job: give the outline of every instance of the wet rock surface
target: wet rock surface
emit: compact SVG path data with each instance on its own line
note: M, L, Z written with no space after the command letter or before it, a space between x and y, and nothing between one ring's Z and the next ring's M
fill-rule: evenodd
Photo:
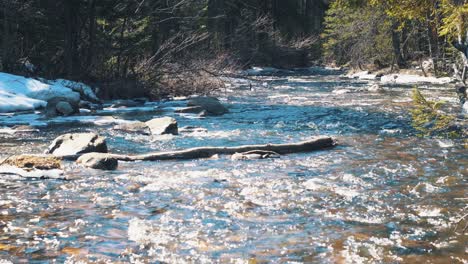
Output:
M83 154L92 152L96 152L107 153L107 146L105 138L98 135L94 133L75 133L73 134L66 134L58 137L54 140L46 151L47 154L52 154L58 156L74 156L79 154Z
M44 170L61 169L62 167L61 160L53 156L49 155L20 155L16 156L12 156L7 158L2 161L0 161L0 165L7 165L12 166L26 170L32 170L36 169L40 170Z
M114 129L123 131L131 133L136 133L146 135L150 135L151 133L150 127L145 123L143 122L136 122L132 123L128 123L115 126L114 125Z
M145 124L149 127L151 134L156 135L163 135L167 134L178 135L178 125L177 120L171 117L163 117L161 118L156 118L146 122Z
M94 169L105 170L116 170L118 166L118 160L110 155L109 154L101 153L88 153L83 155L78 158L77 163L81 164L86 167Z
M188 106L191 107L199 107L209 115L222 115L228 113L229 111L217 98L211 97L193 97L195 98L191 98L188 102Z
M47 102L47 105L45 111L45 115L50 118L62 115L63 116L68 116L74 114L79 113L79 101L73 101L73 100L69 98L59 97L54 97Z

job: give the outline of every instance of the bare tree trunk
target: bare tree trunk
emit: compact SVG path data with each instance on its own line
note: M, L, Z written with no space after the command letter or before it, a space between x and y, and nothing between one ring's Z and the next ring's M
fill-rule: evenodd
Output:
M3 70L8 70L10 61L10 54L11 56L10 49L11 42L10 37L10 27L9 23L10 17L9 13L11 12L9 4L9 1L2 1L3 3L2 8L3 6L3 33L2 40L3 38L2 46L2 50L1 61Z
M225 30L226 22L224 0L208 0L208 25L211 31L214 35L214 44L216 49L220 50L224 49L226 40L226 34Z
M96 2L95 0L91 0L88 7L89 11L89 27L88 31L89 43L86 62L87 71L91 70L92 69L94 53L95 44L96 26Z
M117 76L115 77L119 77L119 78L123 76L121 69L122 69L121 64L123 63L121 63L124 50L124 43L125 31L128 19L128 17L125 17L123 22L120 34L119 47L120 50L117 59L117 70L116 72Z
M401 41L400 34L397 29L398 28L398 24L396 23L394 23L392 27L392 42L393 50L395 58L395 61L398 67L404 67L405 64L402 56L401 49Z
M65 59L65 63L66 73L69 79L73 79L75 76L77 61L76 63L77 55L78 24L78 19L77 15L80 3L76 0L69 0L64 2L64 6L65 26L65 53L64 51Z

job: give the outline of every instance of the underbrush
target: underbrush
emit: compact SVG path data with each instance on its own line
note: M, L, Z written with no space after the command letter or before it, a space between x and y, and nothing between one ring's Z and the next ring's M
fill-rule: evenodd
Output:
M412 110L411 108L412 122L413 127L419 132L419 136L426 137L448 138L451 139L459 138L463 136L463 129L456 124L456 117L442 110L445 102L441 101L432 101L425 98L417 87L414 87L412 94L413 104L414 106Z

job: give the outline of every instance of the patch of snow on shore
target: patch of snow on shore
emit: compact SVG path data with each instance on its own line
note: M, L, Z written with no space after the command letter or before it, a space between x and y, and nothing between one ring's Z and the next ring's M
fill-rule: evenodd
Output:
M86 98L83 98L89 100L93 102L98 102L100 101L98 97L96 96L91 87L85 84L80 82L76 82L68 80L62 79L58 79L53 82L54 85L57 85L69 88L74 91L79 93L80 94Z
M405 85L428 84L432 84L439 85L448 84L452 82L452 78L448 77L441 78L431 77L427 77L415 75L396 74L392 74L390 75L386 75L381 77L381 83L385 85Z
M14 93L8 92L4 90L0 87L0 113L20 111L26 111L39 108L46 106L46 102L41 100L37 100L23 95L19 95Z
M42 81L35 79L0 72L0 113L34 110L46 106L48 100L54 97L62 97L67 98L73 101L80 101L80 92L86 97L96 100L98 99L90 87L83 84L65 80L47 81Z
M361 71L363 72L358 72L353 74L349 74L345 76L348 78L354 79L367 80L373 80L377 79L377 75L376 74L372 74L368 71Z

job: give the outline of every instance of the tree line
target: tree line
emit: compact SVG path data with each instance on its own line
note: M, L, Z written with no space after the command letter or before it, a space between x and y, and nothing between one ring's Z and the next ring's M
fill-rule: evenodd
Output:
M65 1L45 0L1 0L0 25L1 50L0 55L0 70L16 74L40 76L47 78L64 78L83 81L102 87L105 97L126 97L142 95L160 97L170 94L179 94L208 91L219 86L210 76L252 66L271 66L283 68L304 67L313 62L331 63L361 68L404 68L430 60L431 67L422 67L426 74L441 76L456 73L460 80L465 80L468 50L468 0L229 0L69 0Z
M455 73L461 81L465 82L468 51L468 2L464 0L353 0L349 1L334 0L327 11L326 25L322 36L324 40L324 57L340 64L349 64L353 66L362 68L371 65L378 67L389 67L405 68L415 64L425 70L421 62L425 59L429 59L432 65L425 74L431 73L437 76L451 75Z
M291 1L271 0L125 0L1 0L0 29L1 46L0 65L2 71L37 75L48 78L65 78L98 83L105 87L110 96L119 92L125 95L123 90L149 90L157 97L164 93L179 92L177 86L209 86L200 75L213 74L220 68L243 67L258 64L274 64L279 67L289 67L298 64L305 66L308 60L303 56L318 56L317 36L320 32L327 3L321 0L295 0ZM281 60L275 58L279 50L285 54ZM129 86L124 89L120 86Z

